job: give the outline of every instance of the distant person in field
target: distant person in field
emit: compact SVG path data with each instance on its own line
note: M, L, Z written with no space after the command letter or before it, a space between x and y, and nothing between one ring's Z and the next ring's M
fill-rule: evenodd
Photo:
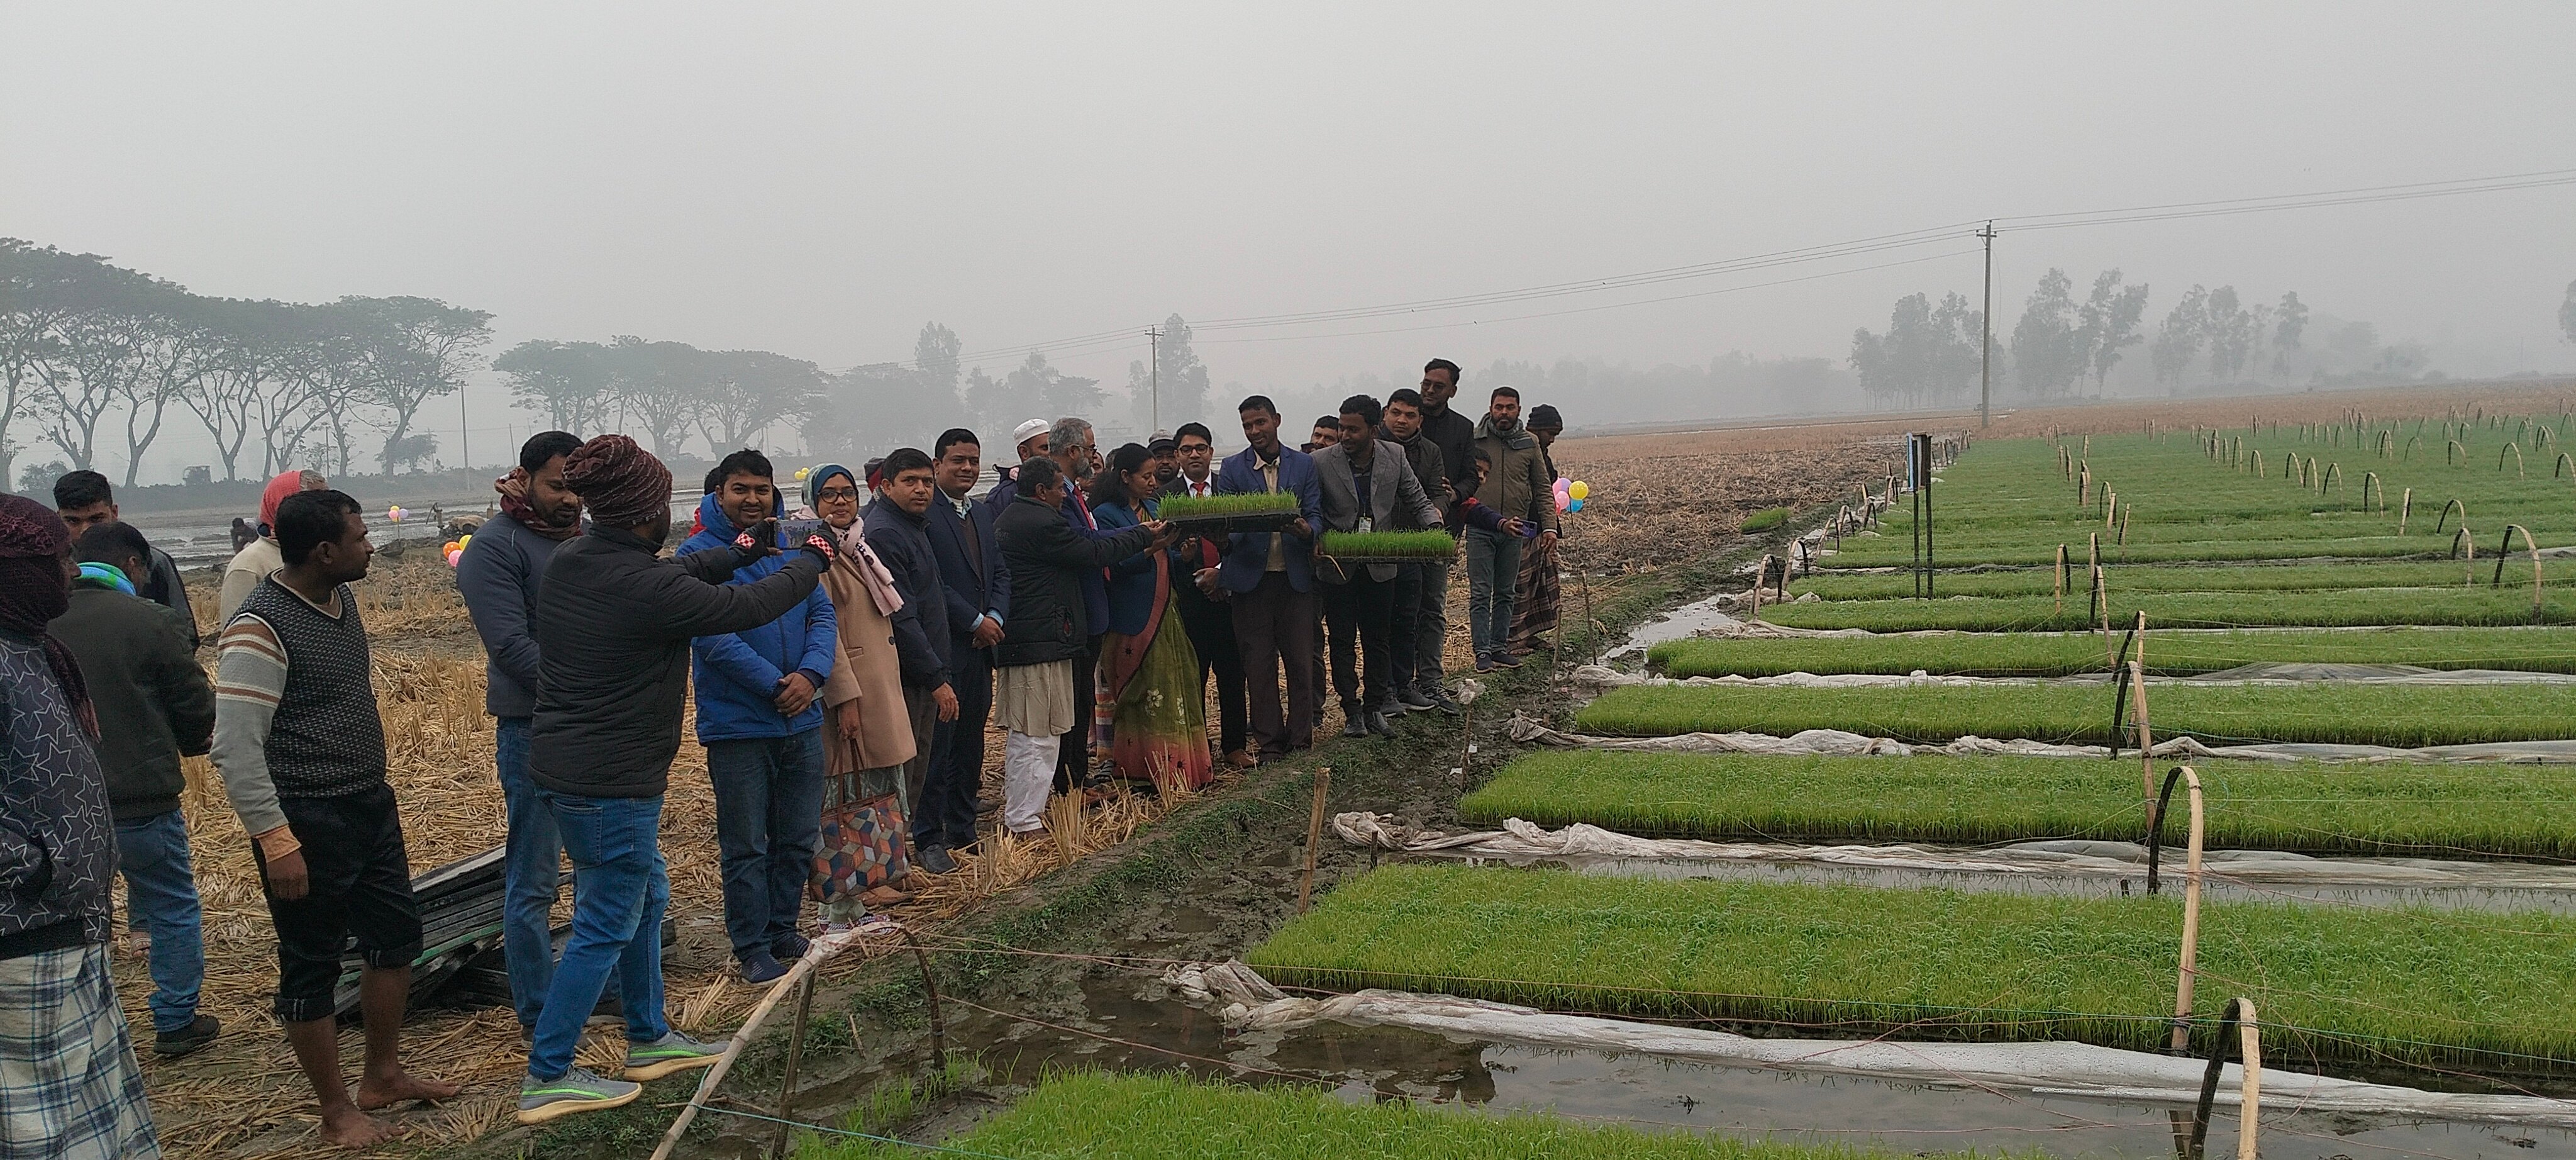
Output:
M326 489L329 483L318 471L285 471L273 477L262 490L257 527L258 537L237 552L225 567L219 592L217 624L227 624L244 599L284 563L274 535L274 523L279 504L296 492Z
M825 772L823 704L817 696L834 669L840 647L833 606L826 592L808 583L804 598L770 622L728 632L700 634L692 645L698 740L703 744L716 802L727 934L743 980L757 985L775 980L808 948L798 922L819 838ZM703 529L683 542L676 554L731 553L738 537L767 528L772 540L785 535L770 524L785 513L771 462L759 451L744 449L730 453L718 464L719 487L701 500L697 517ZM772 553L736 566L727 584L751 585L789 566L794 558Z
M592 438L565 460L565 487L580 496L591 520L583 533L555 551L542 577L536 621L541 674L531 732L529 767L577 873L571 930L536 1029L515 1118L523 1124L622 1105L638 1097L642 1081L712 1064L723 1049L671 1029L666 1014L660 930L670 888L657 837L670 763L678 748L692 638L740 632L771 624L805 602L837 552L828 536L807 536L773 571L750 583L730 583L746 565L780 556L779 547L745 531L728 544L665 561L658 556L671 530L671 474L662 463L621 434ZM618 974L625 1025L624 1079L608 1080L574 1064L582 1031L612 972Z
M9 743L0 747L0 1155L106 1160L161 1155L143 1084L110 968L111 880L118 868L109 789L97 755L102 730L78 659L46 626L67 611L71 535L55 511L22 496L0 494L0 713Z
M1431 657L1427 682L1420 659L1423 647L1421 631L1427 572L1437 572L1445 589L1448 559L1398 564L1392 587L1388 652L1390 685L1397 701L1408 711L1428 711L1439 707L1453 714L1459 710L1440 687L1438 657ZM1429 529L1441 529L1455 504L1440 448L1422 432L1422 395L1412 387L1392 391L1382 409L1382 419L1376 438L1401 450L1424 493L1443 517L1424 526Z
M269 523L284 565L252 590L220 635L213 757L259 868L279 946L280 982L274 1006L303 1072L319 1097L323 1139L353 1149L382 1141L392 1130L365 1113L412 1100L441 1101L458 1093L457 1084L414 1078L401 1065L398 1045L413 965L424 937L395 794L387 778L385 739L374 688L368 643L350 585L366 576L373 549L357 502L341 492L299 491L280 502ZM343 951L352 939L363 965L360 1004L366 1030L365 1064L354 1101L342 1081L335 1017Z
M958 717L944 728L911 820L915 856L928 873L949 873L956 867L948 852L974 845L992 696L993 649L1001 640L1010 609L1009 573L998 546L994 510L966 498L980 471L981 445L974 432L960 428L941 433L933 448L936 493L924 518L948 611L951 681L958 703Z
M1246 748L1247 716L1243 668L1229 609L1215 580L1225 546L1224 538L1192 536L1173 546L1174 598L1200 663L1202 687L1209 676L1214 677L1218 700L1220 749L1224 763L1236 769L1252 769L1258 761ZM1214 494L1212 433L1203 423L1184 423L1175 434L1177 477L1164 485L1161 497L1186 496L1203 498Z
M1250 728L1259 756L1270 757L1309 747L1320 697L1318 632L1320 617L1313 576L1312 545L1322 515L1320 493L1311 456L1281 444L1279 414L1269 397L1253 394L1237 407L1248 448L1225 459L1217 475L1218 494L1282 492L1296 495L1300 516L1281 532L1233 534L1216 576L1200 580L1206 593L1222 588L1228 595L1245 669ZM1283 670L1286 689L1284 712L1281 691Z
M1554 538L1543 537L1524 551L1515 591L1512 620L1505 644L1509 656L1528 656L1558 624L1561 572ZM1553 481L1559 476L1549 448L1565 426L1555 406L1542 404L1531 409L1526 423L1527 431L1537 441L1542 476L1549 481L1549 507L1553 507Z
M581 502L563 484L564 463L582 440L566 432L548 430L524 442L517 467L494 483L501 514L485 523L464 549L455 571L458 590L487 654L486 712L496 719L496 778L502 791L506 820L504 950L513 1005L524 1038L533 1034L554 972L551 914L560 893L561 839L528 771L528 752L540 670L534 623L543 571L556 549L580 533Z
M1346 564L1320 555L1316 565L1329 620L1333 674L1345 718L1344 736L1395 736L1389 714L1401 715L1407 708L1393 692L1390 633L1398 565L1393 563ZM1351 532L1435 529L1443 520L1397 445L1379 442L1375 434L1384 412L1370 395L1357 394L1341 403L1340 441L1314 456L1324 531Z
M94 526L118 522L122 518L107 477L95 471L84 470L67 473L52 485L56 510L75 537ZM180 571L167 552L155 547L149 549L148 569L144 573L127 576L139 596L177 611L186 620L186 637L191 650L199 645L199 633Z
M1457 509L1462 501L1474 495L1477 487L1472 459L1475 442L1475 422L1451 406L1461 381L1461 369L1451 360L1436 358L1425 364L1419 385L1421 400L1421 437L1438 450L1450 497L1447 503L1448 528L1453 538L1463 538L1468 526ZM1444 658L1448 637L1448 601L1453 564L1443 561L1422 564L1421 590L1415 618L1415 687L1445 712L1457 712L1457 705L1444 689Z
M66 611L49 628L78 658L102 729L97 748L115 818L119 868L128 884L128 928L148 934L156 1055L183 1056L211 1042L221 1030L219 1020L197 1011L204 973L200 902L193 877L186 817L181 808L182 756L207 754L215 719L215 698L183 615L139 597L133 578L149 575L152 549L140 532L122 521L91 525L74 541L78 570Z

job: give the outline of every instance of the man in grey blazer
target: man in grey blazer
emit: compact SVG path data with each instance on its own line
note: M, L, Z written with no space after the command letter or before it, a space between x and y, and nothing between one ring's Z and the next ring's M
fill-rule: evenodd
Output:
M1374 436L1382 415L1380 404L1364 393L1344 400L1340 407L1341 441L1314 454L1325 530L1345 532L1437 529L1443 526L1439 509L1424 491L1401 446L1380 441ZM1346 718L1344 736L1394 735L1387 716L1404 712L1391 687L1390 639L1396 563L1342 565L1321 556L1319 535L1317 577L1324 585L1333 682ZM1354 643L1365 660L1355 673Z

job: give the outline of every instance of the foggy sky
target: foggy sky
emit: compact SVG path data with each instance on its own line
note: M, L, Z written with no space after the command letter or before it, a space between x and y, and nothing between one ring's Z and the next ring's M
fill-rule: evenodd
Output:
M434 296L496 313L496 351L524 338L602 339L617 333L791 353L832 367L908 359L923 321L947 322L994 372L1018 362L1013 346L1152 322L1334 308L1561 282L1984 218L2576 167L2576 83L2565 68L2576 4L1729 5L536 5L442 2L393 5L1 5L0 233L97 253L209 294L319 301L350 293ZM2533 366L2576 365L2553 320L2576 263L2576 188L2002 237L1995 276L1999 331L2046 266L2065 266L2081 286L2107 265L2155 285L2151 321L2190 283L2231 283L2258 302L2293 288L2319 312L2374 321L2387 339L2522 344ZM1294 388L1351 372L1406 372L1434 353L1477 367L1497 357L1700 362L1723 352L1844 357L1854 326L1885 326L1888 301L1912 290L1978 292L1975 256L1657 305L1391 334L1346 334L1587 306L1939 253L1963 245L1626 293L1275 332L1333 337L1200 344L1215 383ZM1056 361L1117 388L1143 340ZM502 392L484 385L472 401L498 427Z

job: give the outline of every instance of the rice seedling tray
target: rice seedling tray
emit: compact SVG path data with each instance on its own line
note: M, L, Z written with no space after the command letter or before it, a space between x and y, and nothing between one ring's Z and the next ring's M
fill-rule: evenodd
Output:
M1657 1019L1763 1023L1820 1035L1992 1040L2074 1039L2138 1051L2161 1050L2170 1031L2182 906L2172 895L2107 899L1722 880L1651 880L1496 867L1389 865L1345 883L1245 957L1281 985L1341 991L1372 987L1446 993L1538 1007ZM2233 996L2253 998L2264 1015L2267 1055L2529 1074L2576 1071L2576 918L2524 912L2470 918L2430 912L2211 901L2202 906L2195 1013L2206 1020Z
M1322 532L1319 549L1323 555L1347 563L1409 563L1451 559L1457 552L1457 543L1446 531L1427 530L1423 531Z
M951 1154L992 1157L1086 1157L1095 1160L1314 1160L1490 1160L1495 1157L1547 1157L1565 1160L1887 1160L1900 1154L1875 1149L1683 1131L1648 1132L1620 1125L1597 1125L1540 1113L1480 1114L1400 1100L1348 1102L1327 1091L1297 1086L1252 1087L1192 1081L1187 1075L1070 1072L1051 1075L1017 1102L942 1143ZM799 1150L797 1155L822 1160L865 1160L921 1156L923 1145L854 1141ZM1909 1151L1904 1156L1973 1156L1969 1154Z
M1159 500L1156 510L1157 518L1179 526L1184 533L1206 535L1233 532L1274 532L1296 521L1302 515L1296 495L1286 492L1218 494L1205 497L1173 496Z
M1665 686L1616 688L1575 712L1575 724L1581 731L1628 736L1660 736L1699 732L1752 732L1786 736L1807 729L1835 729L1911 742L1940 743L1966 736L2090 744L2129 740L2112 729L2114 690L2108 687L2017 685L1853 689ZM2188 735L2210 744L2337 743L2408 747L2576 737L2576 689L2547 685L2336 685L2319 683L2293 686L2167 685L2152 687L2149 698L2153 735L2160 740Z
M1661 642L1648 649L1649 660L1674 677L1771 676L1796 672L1901 675L1913 673L2001 677L2050 677L2110 671L2103 640L2096 632L1992 633L1946 631L1848 637L1774 638L1694 638ZM2152 632L2145 656L2150 674L2200 675L2258 663L2398 664L2448 670L2465 668L2576 674L2576 627L2468 628L2407 626L2366 629Z
M2028 757L1855 757L1652 754L1576 750L1522 754L1459 804L1461 821L1487 827L1515 817L1553 828L1580 822L1646 836L1746 840L1979 843L2061 839L2141 840L2146 835L2138 762ZM2364 763L2205 762L2195 766L2206 788L2207 841L2212 848L2280 850L2321 855L2576 859L2576 786L2562 769L2531 765ZM2181 819L2167 820L2166 841L2181 844Z

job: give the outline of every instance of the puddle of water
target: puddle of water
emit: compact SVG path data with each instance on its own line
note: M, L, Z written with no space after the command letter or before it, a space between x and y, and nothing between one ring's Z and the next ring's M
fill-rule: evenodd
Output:
M1653 645L1667 641L1685 639L1721 625L1737 623L1737 619L1720 609L1718 596L1712 596L1676 608L1642 624L1628 634L1621 644L1605 655L1601 663L1617 668L1633 668L1642 666L1648 649Z

